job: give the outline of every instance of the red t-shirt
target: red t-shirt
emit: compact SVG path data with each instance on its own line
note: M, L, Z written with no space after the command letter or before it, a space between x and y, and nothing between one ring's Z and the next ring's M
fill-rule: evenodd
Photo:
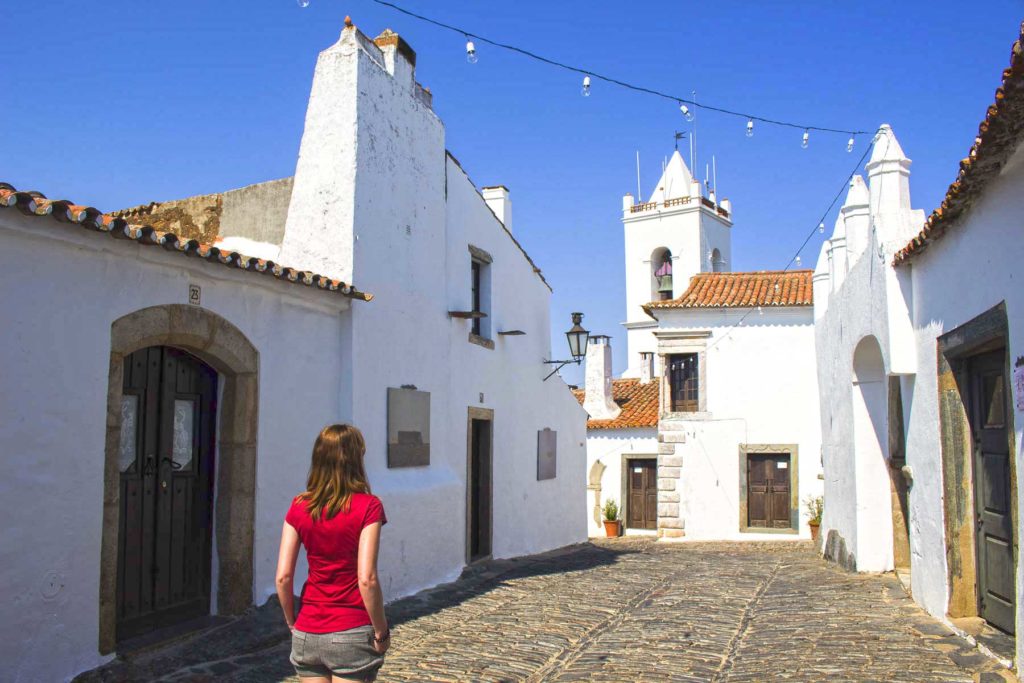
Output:
M358 588L357 563L359 538L363 527L378 521L385 525L387 521L380 499L370 494L356 493L351 495L349 511L336 514L333 518L314 521L308 513L306 501L296 500L292 504L284 520L298 532L302 544L306 549L309 571L307 580L302 590L300 611L295 623L296 630L311 633L332 633L372 624Z

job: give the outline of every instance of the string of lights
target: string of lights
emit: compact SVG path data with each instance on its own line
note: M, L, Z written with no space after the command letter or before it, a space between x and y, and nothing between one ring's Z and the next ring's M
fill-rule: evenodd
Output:
M816 233L821 234L825 232L825 221L832 210L848 188L850 183L867 158L872 149L869 144L842 184L821 216L815 228L810 231L782 270L784 272L789 271L792 266L801 267L801 253ZM749 308L734 324L729 327L708 346L706 351L710 351L722 341L729 338L730 334L736 327L743 326L746 319L756 311L760 316L763 312L761 305L754 308ZM872 134L872 139L876 139L883 129L879 128ZM777 282L774 288L778 289Z
M850 135L847 144L847 152L852 152L857 136L870 134L870 131L826 127L772 118L713 105L632 83L585 68L556 60L517 46L488 38L472 31L413 12L386 0L372 0L376 4L387 7L410 17L462 35L466 38L466 49L467 61L472 64L477 63L479 58L474 41L516 53L522 56L583 76L581 94L586 97L591 95L593 78L637 92L643 93L676 102L686 121L694 121L694 108L746 119L746 137L753 137L755 122L803 130L800 147L808 148L811 131ZM300 0L300 4L308 4L308 0Z

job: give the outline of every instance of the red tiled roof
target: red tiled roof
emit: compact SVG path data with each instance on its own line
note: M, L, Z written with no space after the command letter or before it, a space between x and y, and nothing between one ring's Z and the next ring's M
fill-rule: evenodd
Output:
M999 175L1004 165L1020 144L1024 130L1024 23L1022 23L1019 37L1011 49L1010 65L1003 73L1001 86L996 90L994 103L988 107L985 118L979 125L979 132L967 157L961 161L957 178L949 187L941 204L927 219L921 231L902 249L894 255L893 264L900 265L922 251L932 242L942 236L982 193L987 182Z
M644 305L644 309L650 316L653 309L696 308L807 306L813 305L812 270L793 270L788 271L724 272L709 272L697 274L691 278L688 289L679 297L673 300L655 301Z
M659 415L659 380L653 379L645 384L641 384L639 379L617 379L612 381L613 391L613 399L622 409L618 417L611 420L599 420L589 419L587 425L588 429L616 429L657 427ZM573 393L582 406L585 396L584 390L574 389Z
M93 207L75 204L66 200L50 200L38 192L18 191L8 183L0 183L0 208L15 208L27 216L50 217L55 222L72 224L119 239L131 240L144 245L161 246L165 249L182 255L199 257L209 262L272 276L280 280L338 293L343 296L369 302L373 297L339 280L330 279L325 276L277 264L273 262L244 255L234 251L224 251L213 245L189 239L180 239L175 233L160 231L149 226L132 224L121 218L105 214Z

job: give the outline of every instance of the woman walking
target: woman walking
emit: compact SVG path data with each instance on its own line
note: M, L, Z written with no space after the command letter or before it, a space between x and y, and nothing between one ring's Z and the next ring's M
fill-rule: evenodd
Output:
M374 682L391 640L376 570L381 526L387 522L381 501L371 494L363 464L365 445L361 432L351 425L331 425L322 430L314 445L306 490L294 499L283 524L276 583L278 596L286 621L293 633L290 659L303 683L338 683L343 681ZM309 571L301 596L301 607L297 618L294 611L293 577L300 544L306 548Z

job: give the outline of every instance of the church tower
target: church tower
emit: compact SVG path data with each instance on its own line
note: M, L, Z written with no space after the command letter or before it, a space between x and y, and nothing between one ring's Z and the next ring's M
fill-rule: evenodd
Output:
M626 269L626 317L628 365L623 377L639 377L644 362L650 362L650 354L656 351L656 339L651 332L658 325L642 309L643 305L655 300L676 298L685 292L692 276L701 272L728 270L731 254L732 206L727 198L718 203L712 187L705 197L700 181L694 179L677 149L666 165L657 185L646 203L635 203L631 193L624 196L623 205Z

